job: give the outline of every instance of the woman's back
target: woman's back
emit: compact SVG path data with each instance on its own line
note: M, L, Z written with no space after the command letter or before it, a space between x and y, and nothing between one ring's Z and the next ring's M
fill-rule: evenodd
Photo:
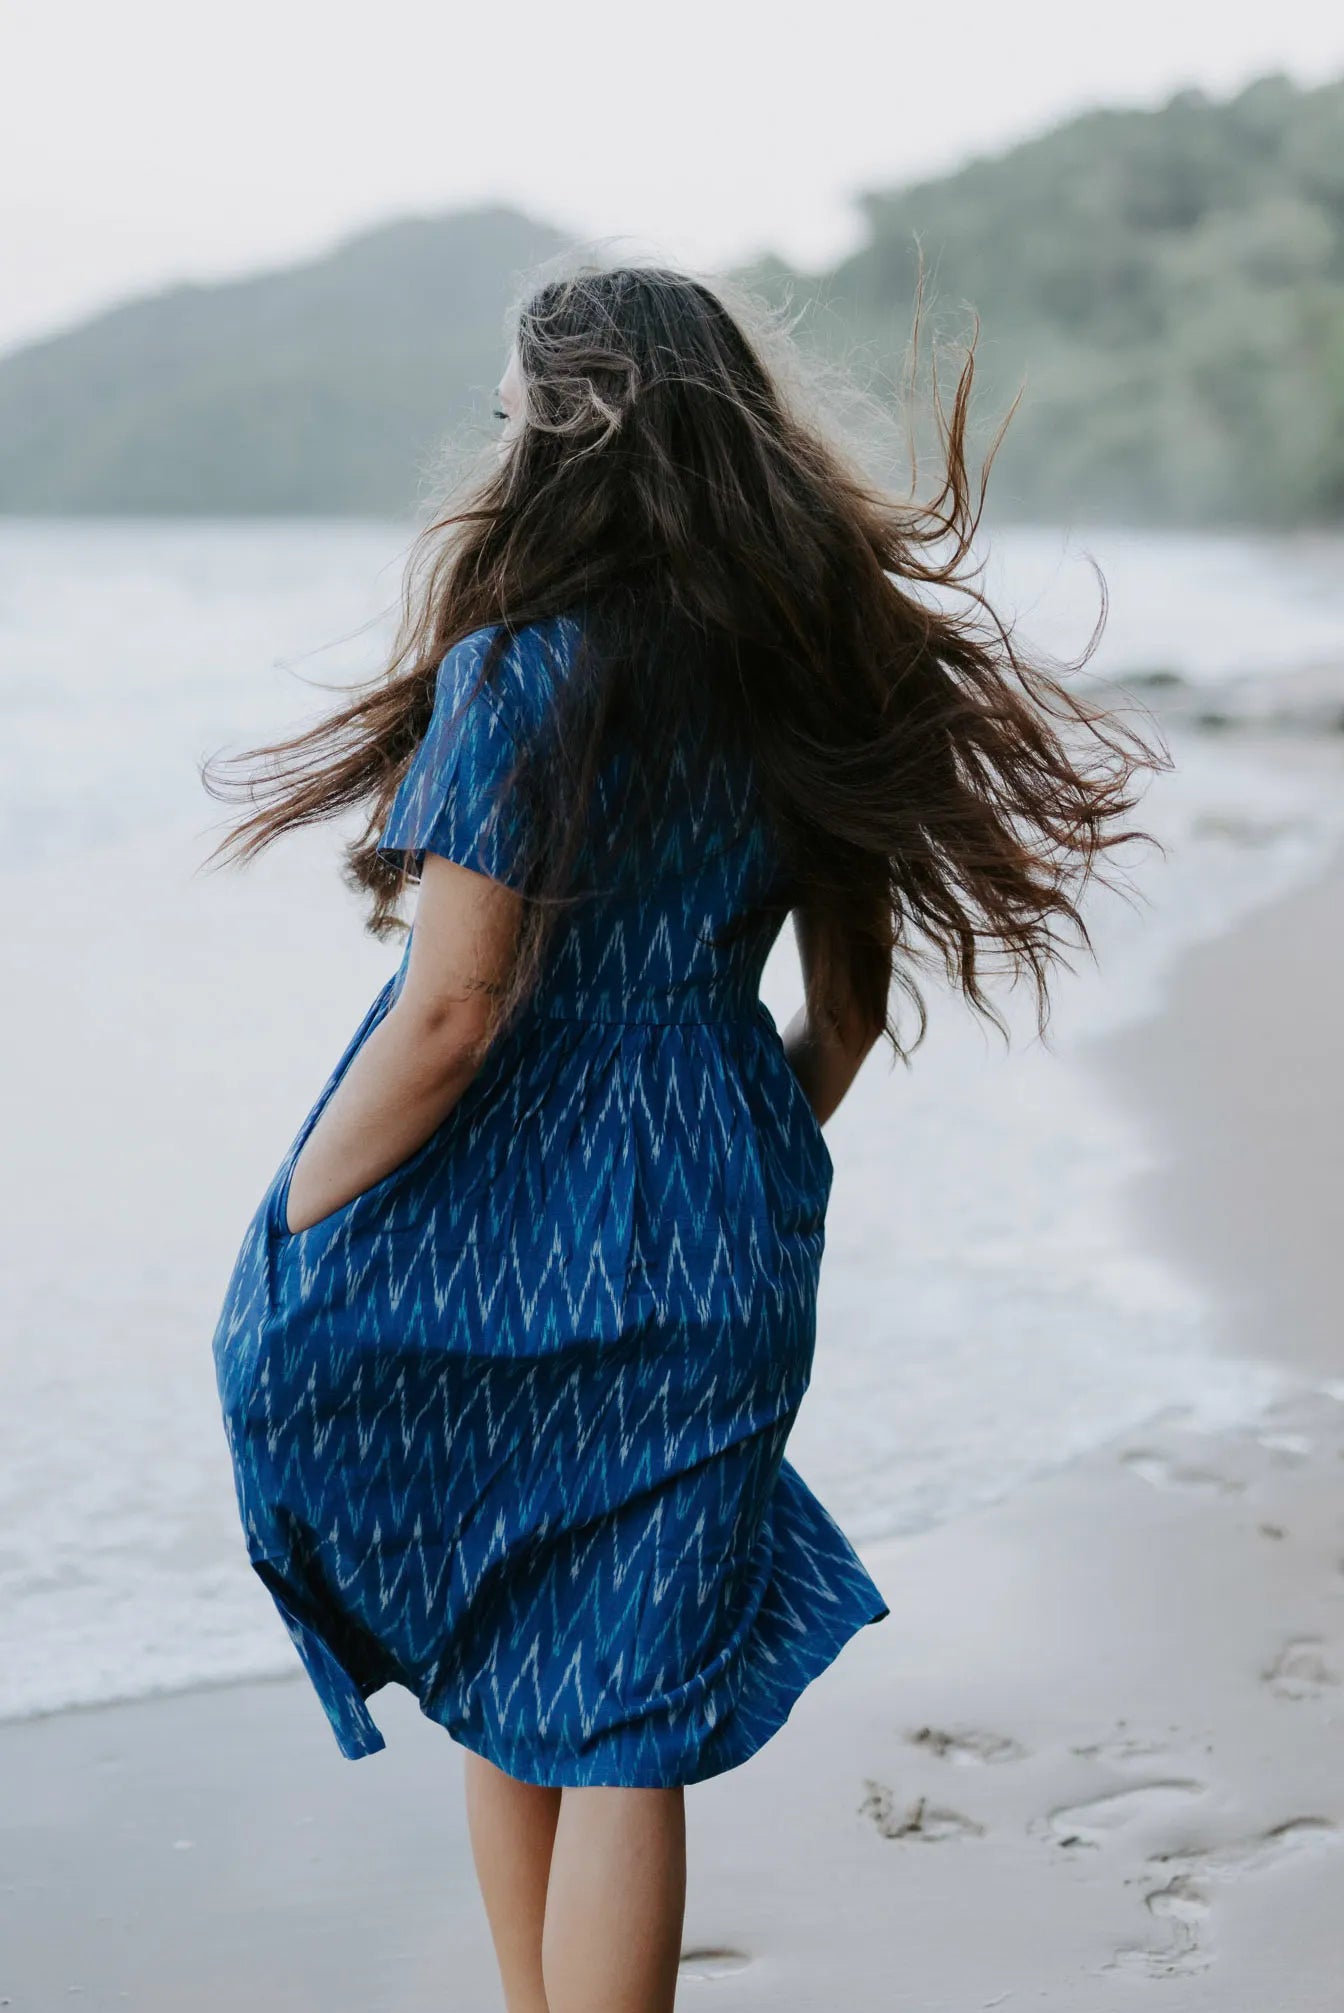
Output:
M571 878L576 901L559 919L536 1004L543 1013L615 1020L713 1019L754 1009L766 956L787 911L787 885L748 759L714 744L712 723L698 714L693 697L646 738L640 734L638 698L626 708L627 729L611 736L587 806L586 832ZM486 627L458 643L440 667L431 726L390 812L379 846L385 857L418 863L427 847L457 858L481 844L481 862L497 879L516 880L520 826L493 820L513 755L526 743L545 747L547 724L574 664L583 629L580 617L565 616L521 629L504 650L491 683L473 698L472 689L496 631Z
M744 1308L786 1268L819 1260L832 1169L828 1149L758 992L763 966L785 915L786 882L748 762L715 747L704 723L690 717L674 743L654 749L617 737L598 774L573 883L583 896L561 915L533 996L436 1137L414 1159L413 1180L391 1177L399 1226L416 1220L439 1253L468 1247L506 1253L524 1298L540 1276L571 1305L584 1305L590 1331L618 1336L652 1304L665 1314L679 1291L703 1314L716 1304ZM430 728L395 800L379 844L390 859L418 864L426 849L513 881L522 855L520 827L499 816L504 780L522 743L541 736L577 650L579 622L571 616L524 629L510 642L491 684L472 693L492 631L471 635L444 659ZM713 1263L687 1271L688 1253L712 1254Z

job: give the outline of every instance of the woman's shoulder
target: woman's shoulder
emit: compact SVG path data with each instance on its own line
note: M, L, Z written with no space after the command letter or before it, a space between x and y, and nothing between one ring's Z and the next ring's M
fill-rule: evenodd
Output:
M574 660L583 630L580 616L564 612L513 628L503 622L486 624L468 633L449 649L439 666L435 706L455 710L472 694L488 664L489 674L481 691L515 737L522 738L541 726Z

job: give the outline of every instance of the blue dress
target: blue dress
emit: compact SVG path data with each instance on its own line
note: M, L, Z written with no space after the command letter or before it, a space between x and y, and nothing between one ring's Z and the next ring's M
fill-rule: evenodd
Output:
M401 1166L311 1227L290 1233L285 1204L295 1158L346 1068L396 999L407 960L373 1000L259 1204L236 1260L214 1338L214 1362L249 1558L280 1612L345 1757L359 1758L385 1746L365 1701L395 1681L456 1739L520 1780L546 1785L672 1786L740 1765L783 1724L796 1698L859 1628L889 1611L848 1541L783 1455L813 1362L818 1275L833 1168L827 1146L757 989L783 911L718 948L708 939L783 883L748 777L689 738L662 762L654 815L620 852L616 883L565 914L536 992L439 1128ZM578 619L566 616L518 631L491 682L470 697L492 629L459 642L440 665L432 719L379 838L389 859L435 853L513 883L519 829L495 799L522 737L535 731L574 651ZM599 778L594 804L610 803L613 771Z

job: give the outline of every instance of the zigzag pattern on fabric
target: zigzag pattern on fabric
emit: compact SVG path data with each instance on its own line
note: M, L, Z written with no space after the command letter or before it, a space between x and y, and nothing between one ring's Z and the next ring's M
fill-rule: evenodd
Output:
M572 910L530 1008L498 1042L448 1118L400 1168L309 1229L290 1234L284 1212L293 1161L348 1065L397 998L407 961L376 997L291 1146L244 1236L214 1338L216 1369L249 1559L275 1600L345 1755L356 1759L384 1745L365 1700L387 1682L403 1683L453 1736L525 1781L654 1785L690 1782L739 1764L779 1728L802 1689L886 1604L844 1536L783 1455L811 1373L831 1159L758 988L780 917L768 912L779 869L747 775L693 740L667 753L661 814L635 845L614 846L604 821L623 794L619 762L598 780L592 857L623 864L605 892ZM491 631L465 639L442 664L432 720L381 836L390 857L437 853L510 879L519 835L499 813L500 785L524 735L535 731L580 633L569 617L512 638L495 683L470 696ZM756 909L768 918L720 948L715 932Z

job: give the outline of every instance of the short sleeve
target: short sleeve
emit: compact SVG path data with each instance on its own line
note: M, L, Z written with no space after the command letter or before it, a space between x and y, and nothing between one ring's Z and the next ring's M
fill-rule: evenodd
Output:
M520 750L499 697L488 683L476 689L493 631L475 632L452 648L439 666L432 717L423 739L396 792L378 844L378 853L419 879L426 852L434 853L517 888L523 884L523 826L514 795L504 788Z

